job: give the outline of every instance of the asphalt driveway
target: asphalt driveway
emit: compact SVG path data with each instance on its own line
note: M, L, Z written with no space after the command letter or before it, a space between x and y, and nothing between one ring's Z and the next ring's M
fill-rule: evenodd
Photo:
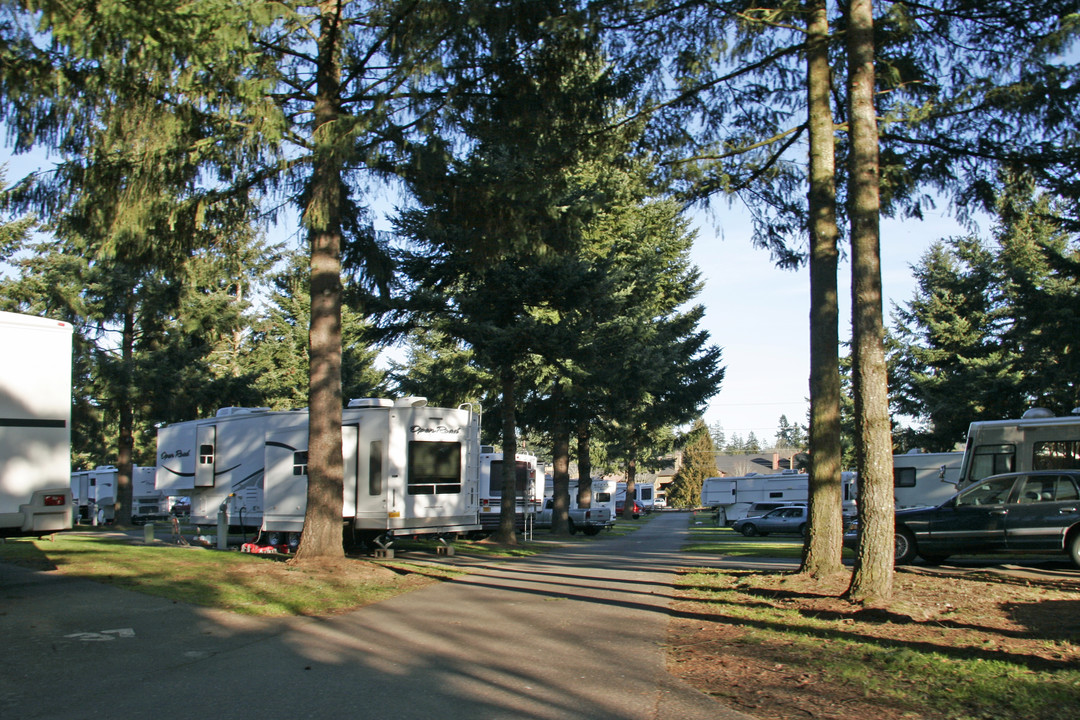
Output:
M160 720L200 717L281 719L330 717L455 719L508 718L678 720L746 718L669 676L665 669L665 635L674 569L689 562L680 553L689 515L663 512L635 533L562 549L529 559L478 562L448 558L471 566L467 575L342 615L324 618L248 618L130 592L109 586L0 564L0 632L6 669L0 674L0 716L27 718L121 718L148 715Z

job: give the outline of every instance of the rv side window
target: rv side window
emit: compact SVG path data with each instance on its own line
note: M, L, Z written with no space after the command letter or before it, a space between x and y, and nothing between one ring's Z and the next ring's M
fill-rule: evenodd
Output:
M370 443L369 454L369 494L373 496L381 495L383 491L383 472L382 468L383 448L383 441L374 441Z
M894 487L916 487L916 472L915 468L894 468Z
M1034 443L1033 452L1032 469L1040 470L1080 469L1080 440L1066 440L1062 441L1044 441Z
M201 444L199 447L199 463L203 465L214 465L214 446L211 444Z
M640 488L640 499L643 501L649 501L653 499L652 495L653 489L652 485L647 485Z
M530 492L531 467L526 461L516 461L516 497L523 498L529 496ZM502 460L493 460L490 464L490 481L489 496L494 497L501 497L502 491Z
M294 454L293 464L294 462L293 473L294 476L307 476L308 452L306 451L296 451Z
M595 494L595 501L599 503L611 503L611 492L599 492Z
M1013 472L1015 468L1015 444L1003 444L1001 445L982 445L975 448L972 461L972 468L968 481L973 481L1001 473Z
M461 493L461 443L410 441L409 448L407 488L410 495L422 495L456 493Z

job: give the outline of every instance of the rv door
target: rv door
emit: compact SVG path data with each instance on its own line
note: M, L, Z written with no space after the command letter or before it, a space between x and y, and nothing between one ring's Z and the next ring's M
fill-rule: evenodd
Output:
M194 483L195 487L213 487L215 483L216 430L216 425L199 425L196 431L196 444L197 456Z

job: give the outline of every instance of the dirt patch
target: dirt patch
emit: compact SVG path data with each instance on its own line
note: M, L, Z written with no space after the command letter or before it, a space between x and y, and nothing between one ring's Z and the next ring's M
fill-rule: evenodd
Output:
M1049 580L950 574L931 571L899 571L894 582L894 600L887 611L865 609L840 599L851 577L846 574L826 580L813 580L799 575L740 572L723 574L713 588L691 587L682 592L683 599L674 603L670 632L669 671L733 708L762 719L807 717L837 720L890 720L928 716L917 705L867 691L863 685L832 675L827 659L833 653L851 653L851 641L876 648L913 649L952 659L1001 660L1030 673L1080 668L1080 578ZM792 642L775 611L794 611L794 617L811 619L806 632L813 642ZM891 683L915 682L898 673L884 680Z

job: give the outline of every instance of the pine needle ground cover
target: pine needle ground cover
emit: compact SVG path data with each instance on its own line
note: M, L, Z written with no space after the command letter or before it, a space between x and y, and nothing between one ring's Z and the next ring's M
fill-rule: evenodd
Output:
M680 600L674 604L670 629L669 670L725 704L761 719L808 717L838 720L897 720L902 718L1072 720L1080 707L1080 577L1070 573L1053 580L1018 579L983 573L952 574L944 570L912 569L897 571L894 601L888 610L867 610L839 599L850 578L846 573L824 581L788 574L735 571L684 571L679 578Z

